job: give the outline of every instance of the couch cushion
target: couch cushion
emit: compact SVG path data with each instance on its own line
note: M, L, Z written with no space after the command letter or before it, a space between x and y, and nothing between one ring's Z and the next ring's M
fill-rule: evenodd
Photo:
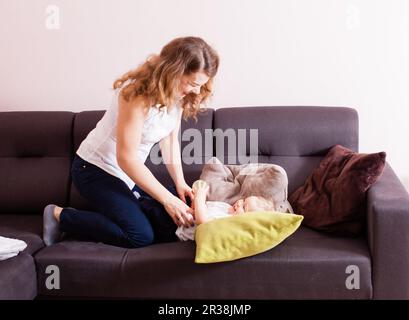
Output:
M249 129L258 129L258 154L262 155L283 156L323 156L333 145L340 144L354 151L358 151L358 116L355 109L340 107L297 107L245 107L223 108L216 110L214 118L214 129L219 128L223 130L232 129L237 132L241 129L247 129L247 141L249 136ZM253 154L248 140L244 149L232 149L224 148L224 155L230 154L236 156ZM216 141L216 149L225 143L220 139Z
M36 256L39 284L39 294L44 295L91 297L109 297L204 299L363 299L372 298L371 273L371 263L365 238L347 239L326 236L301 226L297 232L274 249L250 258L224 263L202 265L194 263L195 251L195 242L181 242L158 244L138 249L126 249L98 243L73 241L64 241L41 250ZM60 270L61 290L47 290L45 286L46 268L49 264L57 265ZM348 266L356 266L359 270L360 286L359 290L346 289L347 272Z
M95 110L93 111L86 111L80 112L75 114L73 129L73 154L78 149L81 143L86 137L91 130L96 127L96 125L106 112L103 110Z
M42 228L43 224L41 215L30 215L4 214L0 216L0 235L6 237L19 239L25 241L27 244L27 248L22 252L32 255L40 249L44 247L44 244L42 238Z
M35 264L32 256L25 253L21 253L17 256L0 262L0 300L25 300L34 299L37 294L37 282Z
M234 107L232 108L221 108L216 111L214 116L215 142L215 154L224 164L243 164L248 162L269 163L280 165L286 170L289 182L288 189L288 195L303 184L305 180L314 168L333 145L341 144L354 151L358 151L358 116L356 110L349 108L317 107ZM257 139L250 143L250 129L258 130ZM245 129L246 142L238 141L242 129ZM220 139L221 134L225 134L228 138ZM236 141L232 140L235 135Z
M49 112L37 111L27 112L0 112L0 174L1 178L0 189L0 213L42 214L43 207L49 203L66 204L68 199L69 171L72 154L72 127L74 116L72 112Z

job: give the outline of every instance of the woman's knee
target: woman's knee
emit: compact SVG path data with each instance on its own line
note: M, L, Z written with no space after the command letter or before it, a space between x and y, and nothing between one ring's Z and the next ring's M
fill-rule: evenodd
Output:
M127 236L128 240L132 247L136 248L141 247L147 246L153 244L155 239L154 234L152 227L149 227L151 226L143 228L143 229L136 232L127 232Z

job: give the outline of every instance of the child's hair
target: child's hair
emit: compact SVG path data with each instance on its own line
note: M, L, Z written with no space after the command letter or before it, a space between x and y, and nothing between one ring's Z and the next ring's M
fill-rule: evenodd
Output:
M268 211L275 211L275 206L274 201L270 200L267 199L261 196L256 196L260 202L261 207L265 210Z

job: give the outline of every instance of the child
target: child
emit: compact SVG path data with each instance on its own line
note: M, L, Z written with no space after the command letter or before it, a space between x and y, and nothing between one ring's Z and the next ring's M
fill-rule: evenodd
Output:
M192 187L192 190L194 194L194 199L192 204L194 209L195 219L195 225L191 227L180 226L176 229L176 234L181 241L194 240L194 235L196 226L214 219L237 215L245 212L256 211L274 211L275 207L273 201L268 200L260 196L249 196L243 199L237 200L232 206L227 203L219 201L205 201L209 190L208 184L202 180L196 180Z

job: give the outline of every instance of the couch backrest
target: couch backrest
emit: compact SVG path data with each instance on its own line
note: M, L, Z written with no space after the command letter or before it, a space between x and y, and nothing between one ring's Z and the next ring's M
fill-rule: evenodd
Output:
M231 164L236 156L253 156L258 154L258 163L274 163L280 165L287 171L289 182L289 194L302 184L310 173L318 164L322 158L333 145L339 144L358 152L358 115L354 109L342 107L234 107L218 109L215 113L214 129L220 128L223 132L229 129L238 133L238 129L246 129L247 142L245 147L237 149L233 155L226 147L220 153L224 156L219 156L220 160ZM250 129L258 129L258 143L255 149L250 149ZM226 141L220 139L215 141L215 150L221 150ZM228 155L232 158L229 162Z
M77 149L78 149L81 143L86 137L91 130L96 127L96 125L103 116L106 111L100 110L94 111L85 111L76 113L73 128L72 134L73 138L73 147L72 152L74 156ZM71 179L70 183L69 196L69 204L71 207L84 209L85 210L94 210L96 209L91 203L81 196L73 184Z
M75 114L71 112L33 112L26 111L22 112L0 112L0 214L29 213L41 213L45 205L49 203L57 203L64 206L68 204L71 158L72 160L72 130Z
M227 164L240 164L238 156L246 157L258 155L258 163L274 163L282 166L288 172L290 193L302 183L330 148L337 143L358 152L358 115L354 109L334 107L237 107L233 108L210 109L200 115L197 123L192 119L182 122L180 134L182 138L181 144L183 167L186 181L190 184L199 177L204 163L212 156L217 156ZM45 205L50 203L92 210L92 205L83 199L72 184L70 177L70 170L72 159L81 142L103 116L104 111L86 111L78 113L66 112L32 112L0 112L0 213L34 213L41 214ZM172 181L164 164L154 164L149 156L146 164L157 178L165 185L171 185ZM232 131L241 145L229 150L232 143L222 135ZM258 144L254 150L250 147L250 129L257 129ZM198 149L192 150L193 139L202 139ZM239 129L245 133L246 139L245 147L239 137ZM151 150L151 156L158 153L158 144Z
M214 109L208 109L204 112L199 114L197 123L191 118L186 121L182 119L181 125L181 129L179 133L180 145L182 156L182 165L185 179L188 184L192 184L200 176L204 163L213 156L213 141L212 137L207 143L196 143L194 145L199 147L194 150L190 147L193 145L194 139L198 139L204 142L204 139L206 131L211 132L213 127ZM161 157L158 143L152 149L149 157L146 162L147 166L158 179L161 182L165 185L170 185L173 183L168 173L164 164L156 165L155 160L157 153Z

